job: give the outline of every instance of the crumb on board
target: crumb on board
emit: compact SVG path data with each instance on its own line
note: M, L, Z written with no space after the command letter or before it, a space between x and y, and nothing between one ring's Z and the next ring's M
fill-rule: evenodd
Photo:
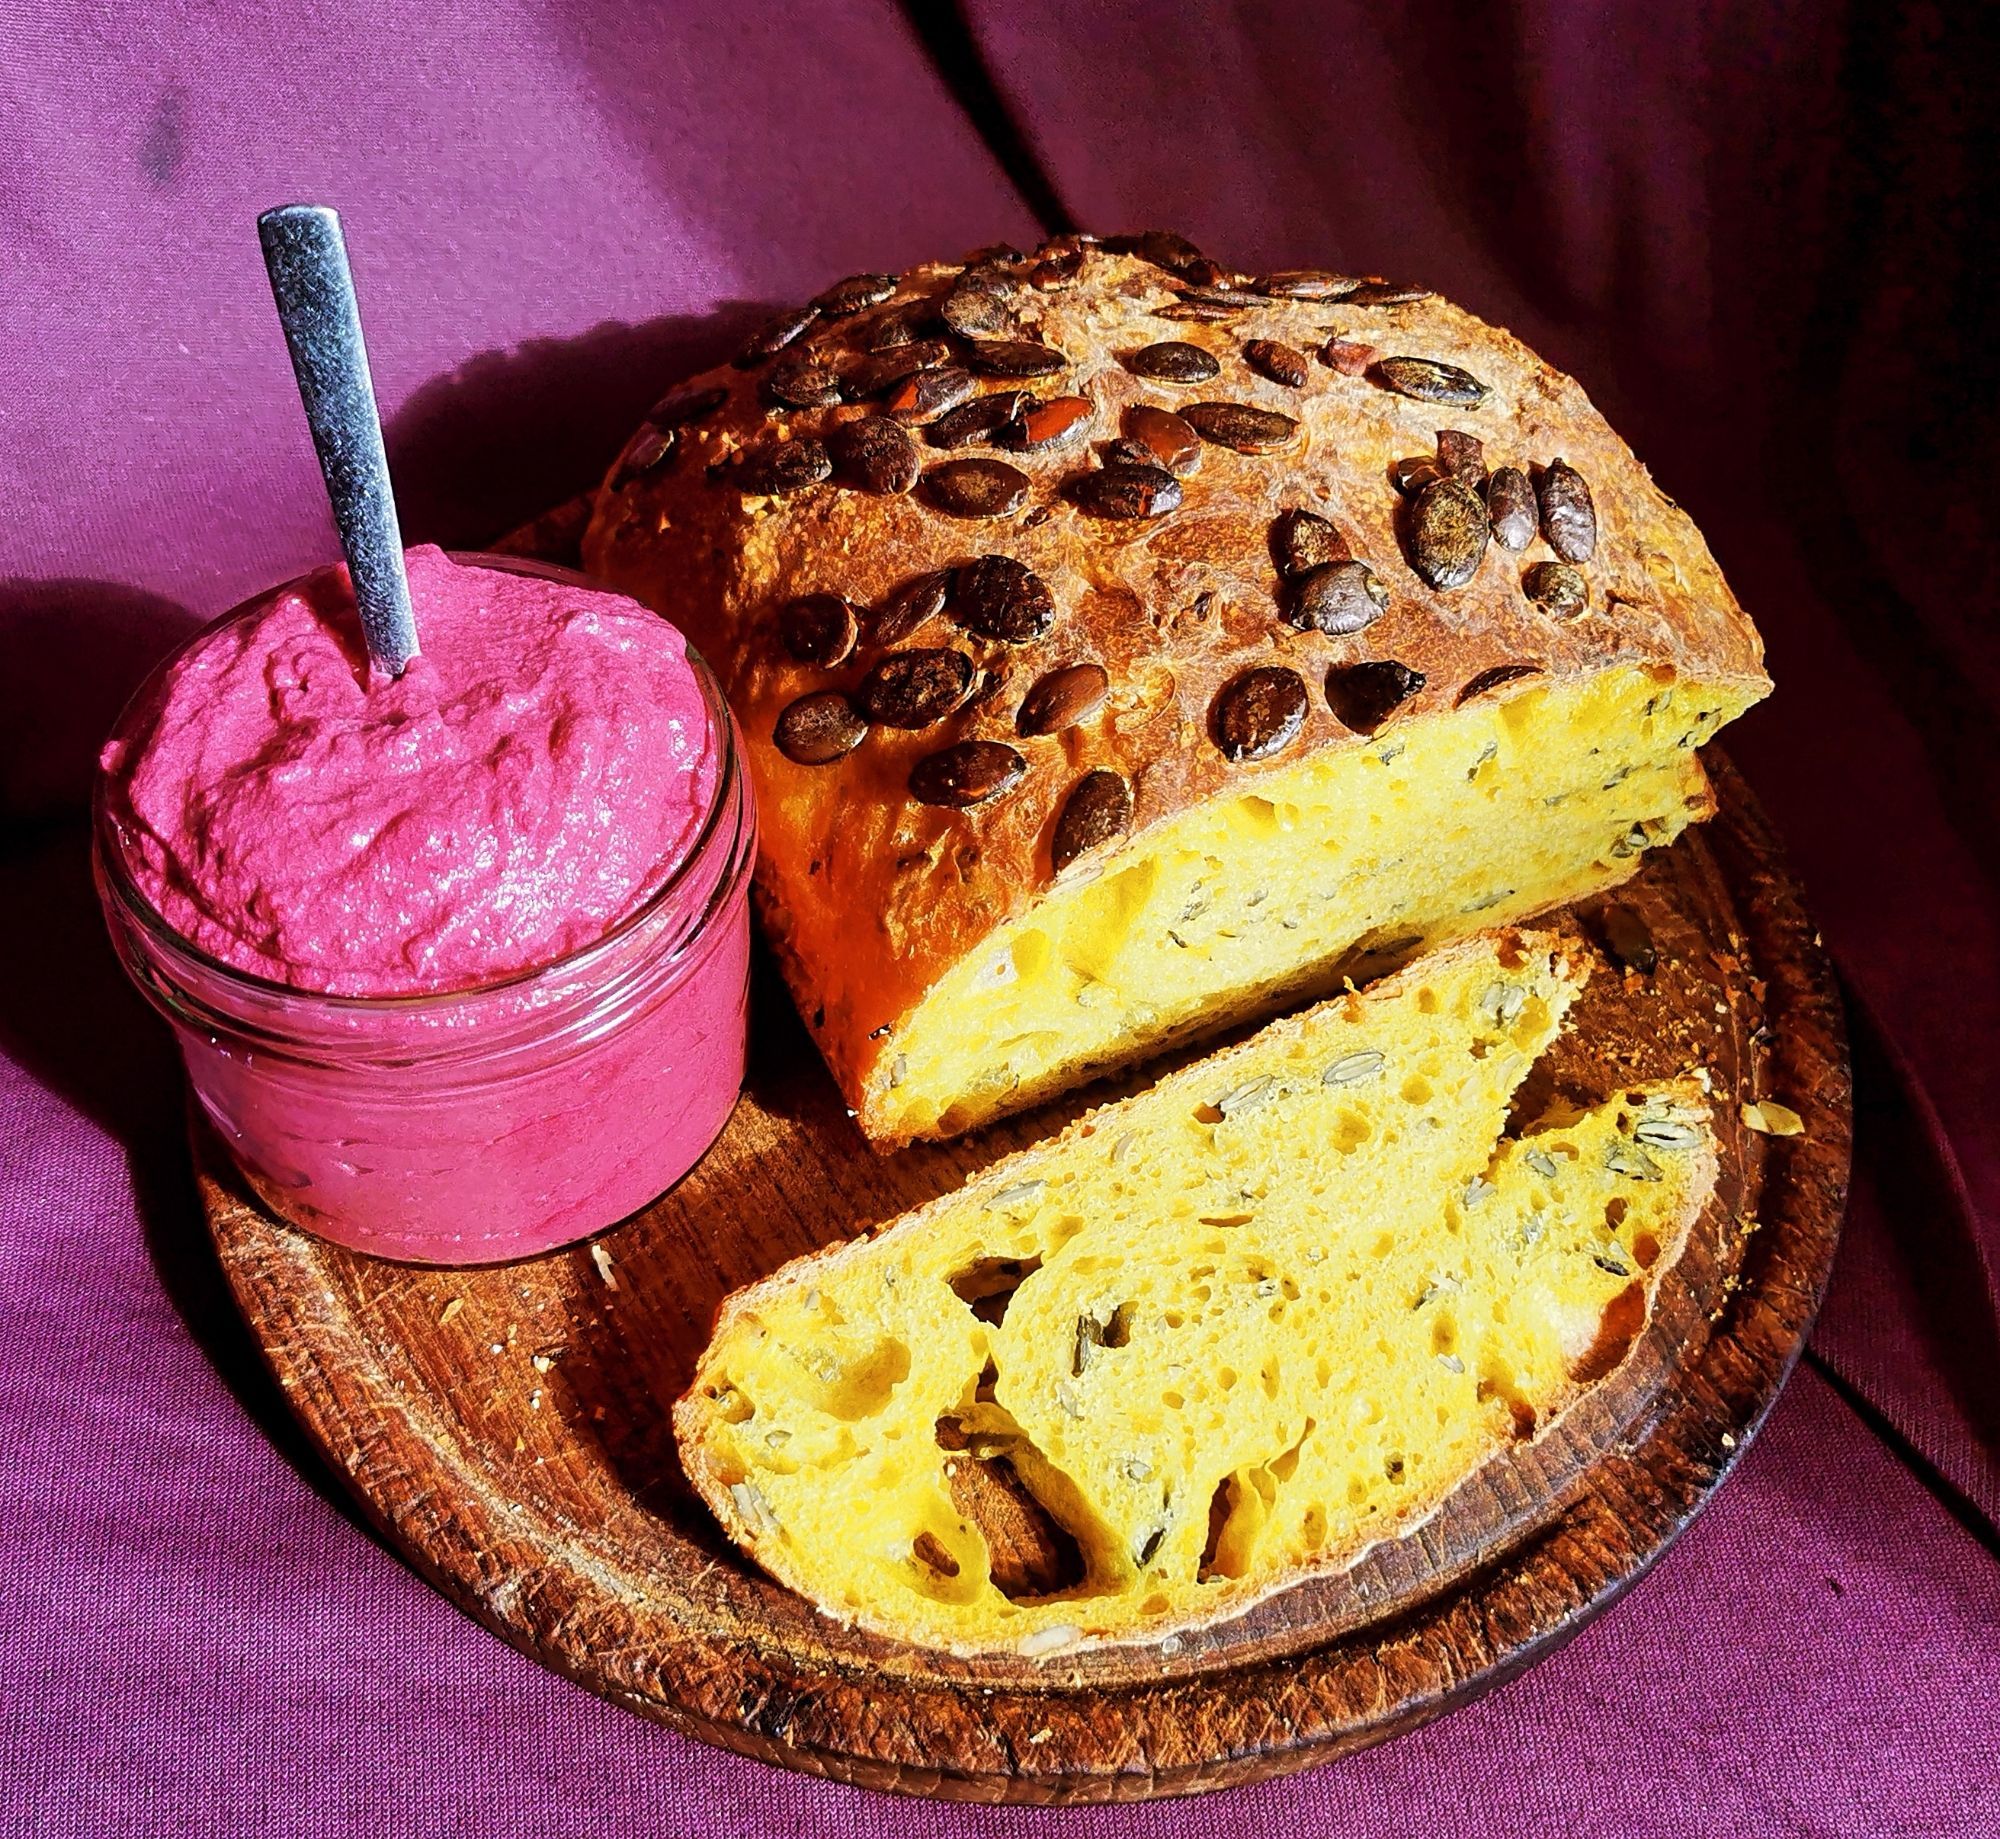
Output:
M592 1262L600 1278L607 1289L617 1289L618 1285L613 1266L613 1259L607 1247L600 1242L594 1242L590 1249Z
M1741 1121L1751 1130L1774 1136L1797 1136L1804 1133L1804 1121L1796 1111L1777 1101L1767 1098L1760 1101L1745 1101L1740 1108Z

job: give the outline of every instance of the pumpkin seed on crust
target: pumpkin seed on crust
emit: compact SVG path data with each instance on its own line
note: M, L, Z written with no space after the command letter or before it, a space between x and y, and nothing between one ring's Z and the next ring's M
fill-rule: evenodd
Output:
M1486 501L1493 538L1505 549L1517 553L1525 550L1533 540L1538 526L1539 512L1535 492L1527 475L1518 468L1506 466L1492 471L1486 482Z
M1025 405L1015 420L998 433L998 443L1020 451L1041 451L1079 439L1094 411L1088 398L1080 396L1059 396L1046 401Z
M1025 390L1009 389L974 396L959 406L940 415L926 426L923 437L931 445L945 450L990 440L1016 419L1032 400Z
M738 368L752 367L792 343L820 318L818 307L809 305L779 314L766 321L750 336L734 360Z
M1486 507L1480 496L1461 480L1441 477L1422 487L1411 506L1409 529L1409 559L1414 570L1429 587L1444 592L1462 587L1472 579L1486 550L1490 534Z
M1547 614L1561 618L1574 617L1588 607L1588 587L1585 577L1576 567L1564 562L1550 561L1535 564L1528 569L1523 579L1523 587L1529 598Z
M1300 733L1309 707L1305 684L1296 671L1280 666L1265 666L1243 672L1226 684L1215 698L1211 712L1213 739L1226 758L1239 762L1263 760L1285 749Z
M1028 476L1006 462L982 458L966 458L933 465L924 475L925 488L935 506L955 516L981 518L1004 517L1019 509L1031 488Z
M925 422L960 405L973 395L977 385L971 371L959 366L943 365L914 371L887 392L884 402L885 412L898 420L911 423Z
M1130 830L1134 804L1131 786L1121 774L1101 767L1085 774L1066 796L1051 837L1051 865L1058 875L1075 860Z
M1125 411L1123 423L1126 438L1141 450L1147 461L1177 474L1192 472L1199 463L1201 442L1198 435L1184 417L1172 411L1147 404L1135 404Z
M1202 347L1181 341L1165 341L1143 347L1129 355L1125 361L1128 368L1138 375L1151 380L1178 383L1192 383L1210 380L1220 374L1220 360Z
M960 625L985 637L1011 644L1026 644L1044 637L1056 621L1054 599L1041 577L1014 558L989 553L953 571L945 608Z
M1068 489L1075 502L1088 513L1109 519L1131 521L1162 516L1179 507L1183 494L1179 480L1161 467L1119 462L1081 475L1069 482Z
M1001 742L969 739L925 756L913 766L908 782L911 793L920 803L964 809L1006 794L1018 785L1027 772L1027 762L1018 751Z
M1028 379L1053 374L1065 368L1068 361L1061 352L1032 339L974 341L964 359L968 367L982 376L1017 379Z
M823 592L795 598L779 609L778 630L788 652L797 661L826 668L838 667L852 654L860 631L859 611L841 595Z
M1464 369L1441 361L1405 356L1378 358L1372 372L1381 385L1414 400L1454 406L1478 406L1490 393L1487 386Z
M837 474L846 482L874 495L890 496L908 493L915 485L922 469L918 451L901 425L885 416L869 415L837 425L827 436L827 446Z
M1250 366L1271 381L1295 389L1304 387L1310 376L1310 364L1305 355L1294 347L1275 340L1260 338L1247 341L1243 353Z
M815 296L810 304L828 317L846 316L885 301L895 293L897 281L894 275L876 273L847 277Z
M1240 403L1217 401L1190 403L1179 412L1204 440L1240 453L1256 455L1278 451L1292 444L1300 425L1294 417Z
M962 705L974 688L974 665L966 654L955 649L933 648L891 652L871 669L856 692L855 700L862 713L875 724L903 729L920 729L945 718Z
M1347 559L1313 568L1292 582L1284 614L1286 622L1301 630L1314 629L1331 636L1348 636L1369 626L1388 609L1389 589L1362 560Z
M1017 732L1028 738L1056 734L1087 720L1101 708L1109 691L1109 676L1102 665L1087 660L1051 671L1038 681L1023 700L1016 721Z
M1295 508L1282 512L1273 524L1271 535L1272 554L1281 575L1290 578L1302 576L1313 570L1348 559L1349 551L1344 538L1330 521L1312 512Z
M788 442L749 458L733 473L733 481L741 492L753 496L786 496L820 483L832 476L832 461L826 446L814 438Z
M887 596L868 630L870 643L879 646L892 646L902 642L944 609L951 579L951 570L938 570L919 575L904 583Z
M1277 298L1319 301L1336 301L1351 295L1364 284L1360 278L1314 268L1274 272L1256 277L1248 284L1253 291Z
M1591 491L1583 476L1559 457L1542 470L1538 490L1541 532L1558 557L1569 564L1587 561L1594 555L1597 538L1597 520Z
M1374 660L1348 665L1337 665L1329 669L1324 687L1329 708L1342 725L1361 734L1372 734L1398 709L1425 686L1426 676L1397 660Z
M812 766L831 764L854 750L867 735L868 723L845 695L832 691L813 693L796 699L779 714L772 737L780 752L795 763Z

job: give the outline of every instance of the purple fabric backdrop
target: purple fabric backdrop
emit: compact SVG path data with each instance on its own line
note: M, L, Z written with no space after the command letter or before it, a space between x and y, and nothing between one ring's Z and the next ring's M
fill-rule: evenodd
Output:
M618 7L601 0L392 0L136 12L0 1L0 780L0 943L0 1650L0 1831L64 1833L1112 1833L1989 1834L2000 1829L2000 1276L2000 933L1995 541L1983 433L2000 401L1990 343L1991 85L1970 9L1833 7L1796 0L1705 10L1498 0L1419 20L1380 7L974 1L960 40L949 9L834 0L812 8ZM1227 261L1340 263L1431 280L1574 370L1702 524L1768 637L1780 693L1731 743L1790 838L1855 997L1862 1158L1850 1231L1814 1353L1738 1478L1647 1584L1558 1657L1441 1727L1301 1780L1191 1806L1062 1817L902 1806L712 1754L601 1705L487 1638L358 1531L290 1427L231 1310L191 1207L171 1050L119 982L90 902L78 810L92 750L123 692L186 624L332 548L255 251L254 211L293 196L345 209L409 529L473 541L583 484L664 378L719 351L749 313L849 271L1036 233L1035 218L1182 226Z
M767 305L867 262L895 267L983 238L1033 235L1034 222L896 14L883 0L836 0L786 12L687 4L659 14L602 0L461 0L436 7L393 0L150 12L115 27L92 7L0 1L0 151L0 373L6 437L0 441L0 624L29 644L0 682L0 814L73 800L118 701L171 633L333 553L331 527L261 265L253 218L268 204L302 198L342 208L408 538L476 544L591 483L665 380L717 360Z

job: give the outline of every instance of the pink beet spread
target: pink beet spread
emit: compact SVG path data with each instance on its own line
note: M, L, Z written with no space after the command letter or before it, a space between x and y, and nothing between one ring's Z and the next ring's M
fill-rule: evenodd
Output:
M370 673L344 569L323 570L210 635L176 663L150 725L105 749L136 885L180 935L233 967L305 990L372 997L457 990L556 960L599 939L659 889L693 843L715 796L719 745L678 631L622 596L457 564L432 547L410 551L407 568L423 652L397 680Z
M679 1180L723 1128L741 1085L747 1040L748 880L756 828L741 775L725 775L734 731L714 720L678 631L632 601L586 588L457 564L432 548L407 559L423 652L398 681L370 677L344 570L327 569L249 607L195 642L103 754L107 846L168 925L231 972L184 963L106 906L143 989L183 991L190 1003L166 1002L199 1103L260 1196L284 1218L340 1243L393 1258L460 1264L528 1256L603 1229ZM589 961L570 960L645 907L646 913ZM289 988L232 987L232 971L248 971ZM326 1003L324 997L426 997L421 1003Z

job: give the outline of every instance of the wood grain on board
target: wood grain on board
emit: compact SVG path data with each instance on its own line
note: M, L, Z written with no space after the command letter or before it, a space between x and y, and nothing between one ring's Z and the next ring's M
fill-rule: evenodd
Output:
M1642 1572L1709 1497L1764 1415L1809 1330L1836 1242L1847 1170L1852 1105L1833 975L1759 810L1727 762L1711 755L1721 814L1647 862L1634 884L1575 913L1600 942L1642 920L1659 959L1651 973L1601 969L1535 1079L1541 1095L1596 1099L1621 1085L1708 1067L1725 1121L1719 1188L1625 1365L1545 1435L1480 1469L1426 1523L1167 1651L1128 1646L1033 1659L951 1659L839 1627L764 1577L724 1539L680 1476L667 1421L723 1294L795 1255L930 1198L1105 1096L1101 1088L961 1140L880 1158L863 1143L767 966L754 990L752 1065L744 1097L714 1149L680 1187L590 1245L507 1266L452 1271L388 1264L322 1244L275 1222L246 1195L205 1124L195 1128L201 1191L229 1280L295 1411L374 1522L434 1585L506 1640L610 1699L713 1743L797 1768L906 1793L1013 1802L1133 1800L1276 1776L1385 1738L1468 1700L1562 1641ZM1739 1100L1777 1098L1805 1119L1803 1136L1770 1138L1740 1126Z

